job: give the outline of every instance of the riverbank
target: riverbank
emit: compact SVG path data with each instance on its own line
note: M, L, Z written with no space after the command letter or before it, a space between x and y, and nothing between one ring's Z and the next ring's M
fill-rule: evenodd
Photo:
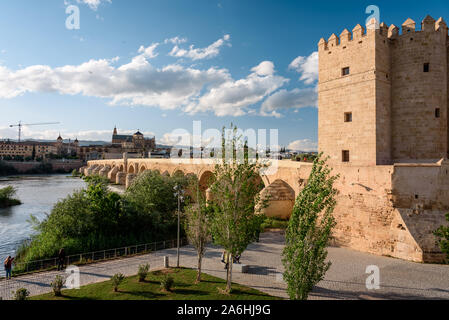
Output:
M16 175L4 177L0 177L0 189L9 186L14 187L17 191L16 195L12 197L18 199L23 203L19 205L0 209L0 259L5 259L8 255L15 256L16 250L22 242L30 239L35 232L32 225L29 223L30 215L35 216L40 222L49 214L56 203L76 191L85 188L86 184L82 179L74 179L66 174L46 174L42 175ZM0 268L0 276L4 273L4 269Z
M83 166L84 162L80 160L50 160L45 162L31 161L27 162L13 161L4 161L0 160L0 176L23 175L46 174L61 174L70 173L74 170L77 170Z
M21 200L16 199L12 197L16 194L16 190L11 186L9 186L4 188L0 188L0 209L16 206L21 204Z

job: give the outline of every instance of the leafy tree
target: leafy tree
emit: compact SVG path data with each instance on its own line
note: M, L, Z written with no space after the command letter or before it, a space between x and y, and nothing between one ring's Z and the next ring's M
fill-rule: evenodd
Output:
M216 164L214 172L214 182L211 187L211 198L208 204L211 208L212 212L211 217L211 230L213 237L215 243L222 246L230 258L229 265L227 269L227 279L226 292L230 294L232 279L232 267L233 257L242 253L250 243L254 241L255 236L260 230L263 219L258 214L262 209L266 207L266 201L260 198L260 186L257 182L260 178L258 174L263 165L255 161L249 161L247 153L239 154L243 149L244 144L241 138L237 134L237 127L231 126L232 133L227 143L225 139L224 128L222 139L222 158L221 162Z
M174 186L179 185L184 189L188 184L187 178L182 175L176 175L172 177L168 176L162 175L157 171L146 171L138 176L127 190L124 197L126 202L127 210L132 212L137 221L141 221L146 227L151 226L151 231L156 233L162 237L166 237L176 234L177 230L177 217L176 213L178 208L178 200L174 193ZM141 231L148 232L148 229Z
M188 205L185 211L185 228L187 236L190 242L195 248L197 252L198 262L198 270L196 282L200 282L201 280L202 259L206 250L206 244L210 237L209 218L209 211L206 202L205 195L201 192L198 179L195 177L190 184L190 192L192 193L193 203Z
M434 234L438 239L438 243L440 247L442 252L446 254L446 260L449 261L449 225L447 226L442 226L435 231ZM449 223L449 214L446 215L446 219Z
M331 175L331 170L326 163L327 159L323 159L321 153L315 160L308 182L296 199L291 218L286 231L286 243L283 252L284 278L288 286L287 291L291 300L305 300L315 285L324 278L325 274L330 267L331 263L325 261L327 257L327 247L335 221L332 213L336 204L335 198L337 191L334 187L334 183L339 177Z

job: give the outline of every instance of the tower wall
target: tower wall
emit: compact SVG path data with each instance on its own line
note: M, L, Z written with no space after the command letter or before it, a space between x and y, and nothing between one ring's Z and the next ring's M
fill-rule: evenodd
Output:
M391 69L392 84L391 91L392 111L391 115L392 121L392 153L394 162L424 161L428 160L435 161L447 156L448 142L448 96L447 29L445 34L441 31L435 31L435 24L431 30L418 32L413 29L400 35L393 37L390 45L391 51ZM429 63L429 72L424 72L424 63ZM439 118L436 115L436 109L440 110Z
M375 32L365 33L361 27L354 29L352 39L348 36L339 40L335 35L326 42L322 40L319 46L319 71L318 100L319 108L318 112L319 122L319 150L330 156L330 161L334 163L342 163L342 150L348 150L350 155L350 162L357 165L376 165L376 86L375 61ZM345 122L345 113L352 113L352 122ZM349 75L342 76L343 68L349 67Z

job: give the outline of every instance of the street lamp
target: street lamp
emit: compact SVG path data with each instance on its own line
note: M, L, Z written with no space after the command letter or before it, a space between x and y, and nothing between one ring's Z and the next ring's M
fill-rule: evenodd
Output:
M184 191L180 185L176 185L174 188L175 191L174 195L177 196L178 200L178 213L177 232L177 268L179 268L180 256L180 220L181 204L181 200L182 202L184 198L183 197Z

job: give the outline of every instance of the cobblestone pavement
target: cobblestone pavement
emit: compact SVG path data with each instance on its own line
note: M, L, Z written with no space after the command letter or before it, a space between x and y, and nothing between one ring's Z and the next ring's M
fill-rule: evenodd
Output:
M449 265L434 265L414 263L391 258L376 256L341 248L329 248L329 260L333 263L324 280L320 282L311 294L310 299L449 299ZM281 256L284 240L282 233L276 232L261 234L260 242L251 244L242 256L241 262L249 266L249 273L244 274L234 270L233 281L276 296L287 298L286 287L281 275L282 269ZM169 257L171 267L176 263L176 249L167 249L146 255L118 260L104 262L80 267L80 281L82 285L108 280L114 274L120 272L127 276L136 275L139 264L150 263L152 270L162 268L164 255ZM65 274L62 272L54 271L18 277L8 281L4 280L0 281L0 295L5 299L11 298L11 291L22 287L26 288L34 295L51 292L50 284L57 274ZM207 251L203 263L203 272L222 278L226 276L224 266L220 261L221 248L210 246ZM379 267L380 273L380 290L368 290L365 283L368 276L365 272L368 265L375 265ZM187 267L195 267L197 258L193 248L189 246L181 248L181 265Z

